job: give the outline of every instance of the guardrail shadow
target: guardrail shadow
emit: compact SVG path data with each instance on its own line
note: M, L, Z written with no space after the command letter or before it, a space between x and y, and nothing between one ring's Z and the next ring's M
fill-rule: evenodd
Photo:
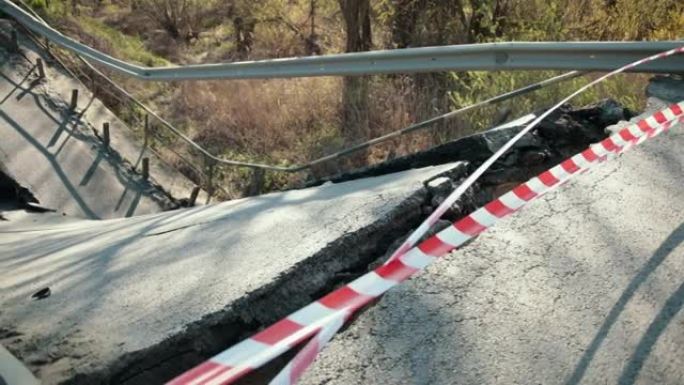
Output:
M667 237L642 268L632 279L617 301L611 309L577 364L571 375L564 384L569 385L576 385L581 382L592 360L613 326L629 302L652 273L658 268L677 246L684 242L684 223L682 223ZM665 305L646 331L620 377L619 384L624 385L633 384L643 364L651 349L667 325L681 308L684 301L684 282L675 293L666 301Z
M117 182L124 188L122 195L116 203L116 207L112 206L113 212L119 212L122 204L130 191L134 193L127 202L123 216L128 217L134 215L143 197L149 198L163 208L169 206L168 199L148 181L133 172L125 165L126 161L115 151L105 146L94 135L90 135L78 129L84 115L91 106L94 100L94 95L75 114L60 110L50 111L42 102L44 96L36 93L34 89L37 82L33 81L30 86L22 86L30 77L32 70L19 81L15 81L5 74L0 72L0 77L12 85L13 89L2 98L0 105L4 103L18 91L17 101L27 95L31 96L35 105L48 119L56 124L57 128L49 140L47 145L43 145L24 127L3 111L1 117L30 144L46 158L65 187L85 216L92 219L99 219L101 215L94 210L79 193L76 186L69 179L79 180L77 176L68 175L56 158L65 147L68 141L75 140L85 143L95 150L96 155L92 164L78 182L78 186L85 186L90 184L103 160L109 165ZM59 143L59 147L54 152L47 150ZM143 147L137 163L142 158L145 148ZM52 101L46 99L48 106Z
M0 101L0 105L6 102L18 89L22 91L17 97L17 101L27 94L31 93L31 90L39 83L35 81L30 83L29 87L25 88L20 87L20 84L23 84L31 75L32 71L29 71L17 84L8 78L4 74L0 74L2 77L11 82L15 87L3 97Z
M89 219L99 219L100 217L93 211L70 181L68 177L53 154L52 154L44 147L29 133L3 111L0 109L0 117L6 122L30 144L43 155L45 159L49 162L55 174L59 179L82 211Z
M636 349L625 366L618 381L618 385L629 385L634 384L642 368L645 361L651 353L652 349L664 331L673 319L676 314L681 310L684 304L684 281L675 292L668 298L663 307L649 326L637 345Z

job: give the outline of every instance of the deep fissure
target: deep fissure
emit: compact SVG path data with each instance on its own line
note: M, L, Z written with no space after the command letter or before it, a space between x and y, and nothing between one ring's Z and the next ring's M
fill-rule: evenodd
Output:
M428 183L446 175L439 175L425 182L425 187L403 202L386 218L356 232L346 235L326 246L313 256L295 266L277 280L247 295L231 306L187 326L184 331L152 347L125 355L114 365L89 373L81 373L68 382L77 384L110 383L141 384L168 380L314 300L370 270L386 258L387 254L463 179L496 149L496 145L516 134L520 127L494 131L490 131L451 142L424 152L328 179L338 182L456 161L464 161L446 174L447 178L432 186ZM566 107L543 122L507 155L499 161L483 177L444 217L445 221L452 221L466 215L495 197L606 136L604 127L631 117L631 113L612 101L603 101L595 105L577 109ZM293 354L294 350L241 380L243 384L261 383L276 374ZM348 250L356 250L352 256Z

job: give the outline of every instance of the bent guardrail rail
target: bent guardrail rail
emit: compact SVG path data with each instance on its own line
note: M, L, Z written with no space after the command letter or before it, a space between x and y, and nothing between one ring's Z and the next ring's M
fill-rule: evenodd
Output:
M141 80L154 81L167 81L213 79L277 78L298 77L366 75L370 74L481 70L565 70L608 71L644 57L681 46L681 42L672 41L656 42L514 42L475 44L386 50L307 57L224 63L189 65L170 67L145 67L118 59L76 41L62 34L7 0L0 0L0 9L15 18L26 27L65 48L114 70ZM643 72L680 72L684 66L684 57L672 57L660 62L655 62L633 70Z
M299 165L283 166L226 159L212 154L139 100L90 63L87 59L124 74L142 80L166 81L212 79L231 79L396 73L448 70L465 70L556 69L609 70L646 55L679 46L680 42L553 42L531 43L496 43L417 48L319 56L231 63L206 64L156 68L145 67L114 58L65 36L51 27L36 13L28 7L29 13L7 0L0 0L0 9L13 17L29 30L40 35L71 52L94 73L203 156L205 166L209 166L209 179L212 179L214 165L251 168L256 179L262 178L264 171L295 173L306 170L321 163L343 157L386 141L433 125L477 108L510 99L562 81L581 76L587 73L575 70L448 112ZM646 65L639 70L646 72L676 72L684 69L684 57L679 55Z
M77 52L69 51L75 54L78 59L92 71L123 95L192 147L212 161L225 165L291 173L303 171L321 163L348 155L355 152L417 130L426 128L432 125L455 117L466 112L483 106L495 104L557 83L584 75L587 72L572 71L522 87L512 91L489 98L480 102L457 109L405 127L336 152L313 160L304 164L288 166L280 166L249 162L237 161L218 157L208 151L188 137L181 131L119 85L113 80L82 57ZM34 18L47 25L34 11Z

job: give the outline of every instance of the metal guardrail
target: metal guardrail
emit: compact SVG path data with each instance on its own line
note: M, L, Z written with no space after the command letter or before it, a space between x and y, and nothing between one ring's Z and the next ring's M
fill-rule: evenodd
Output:
M287 167L248 162L236 161L215 156L194 141L120 86L114 81L80 56L75 56L94 73L172 132L189 145L201 153L205 158L205 164L213 165L212 163L251 168L257 170L266 170L292 173L303 171L321 163L339 158L389 140L430 126L450 119L467 112L483 106L495 104L542 88L557 83L584 75L584 72L573 71L520 88L485 100L477 103L460 108L408 126L337 152L321 157L301 165L295 165ZM29 8L27 9L34 14L33 18L43 25L48 24Z
M79 47L91 53L84 56L115 70L137 77L130 70L137 68L146 71L198 71L215 67L221 67L216 74L226 71L233 65L255 65L257 69L260 64L294 63L295 66L302 66L299 70L306 68L306 62L316 59L342 59L342 62L354 55L382 56L390 55L394 52L412 50L379 51L350 55L333 55L315 58L285 59L245 63L214 64L173 68L148 69L124 62L76 42L53 29L34 11L18 0L34 15L30 15L7 0L0 0L0 9L15 17L27 30L36 32L51 40L52 34L70 43L61 45L59 41L52 40L74 54L89 70L107 83L127 99L139 107L191 147L198 151L204 159L203 169L208 170L208 175L201 173L211 183L216 165L225 165L237 167L245 167L254 169L254 182L263 178L263 171L272 171L293 173L303 171L321 163L340 158L375 145L447 120L471 110L513 98L547 86L584 75L587 72L573 71L490 98L403 128L300 165L294 165L288 167L249 162L237 161L218 157L209 152L124 89L87 60L80 56L82 52ZM506 43L506 45L534 45L541 49L540 44L567 45L560 50L567 53L570 44L579 52L588 53L578 48L589 45L594 49L598 49L602 46L612 47L614 53L618 47L621 51L626 46L638 48L636 52L648 52L657 51L664 47L677 46L677 42L649 43L635 43ZM493 46L491 45L438 47L415 49L422 51L418 57L430 51L461 48L470 49L477 46ZM286 71L283 75L270 72L267 77L306 76L318 76L320 72L303 75L292 75ZM253 77L241 71L239 76L221 75L222 78ZM397 66L391 72L410 72ZM122 67L112 66L109 61L119 62ZM111 90L104 88L108 94L115 96ZM346 64L361 65L349 60ZM677 67L680 72L684 65L684 59L681 66ZM182 79L174 74L172 80ZM158 80L148 77L141 77L146 80ZM632 56L641 56L641 53L632 53ZM419 67L421 71L430 69L426 67ZM213 189L210 185L208 190L210 194ZM45 29L50 33L40 33ZM178 154L185 162L189 161ZM183 79L201 79L192 77ZM198 169L193 164L189 163L193 168ZM78 49L74 49L71 45L75 45Z
M8 0L0 0L0 9L10 15L36 33L65 48L114 70L141 80L162 81L213 79L279 78L294 77L365 75L367 74L481 70L563 70L608 71L647 56L678 47L682 44L674 41L656 42L511 42L416 48L327 55L323 56L266 60L229 63L205 64L155 68L141 66L115 58L69 38L37 19ZM645 65L634 70L642 72L681 72L684 67L684 58L680 55Z

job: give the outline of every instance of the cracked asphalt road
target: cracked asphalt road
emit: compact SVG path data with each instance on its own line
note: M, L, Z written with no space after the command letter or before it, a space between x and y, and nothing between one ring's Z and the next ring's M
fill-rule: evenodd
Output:
M673 130L579 177L493 227L464 249L455 252L384 296L375 307L369 309L333 340L302 379L301 384L561 384L684 384L684 234L684 152L684 133L680 125Z
M183 209L129 218L94 221L52 214L28 214L20 211L4 213L8 221L0 221L0 342L25 363L45 384L66 383L116 383L139 384L160 383L180 370L184 354L193 355L195 350L223 347L250 325L273 322L299 306L336 274L363 257L363 244L371 244L375 233L384 233L407 218L418 218L426 191L422 182L458 166L454 163L361 180L276 193L189 209ZM31 300L32 293L49 286L52 294L45 299ZM178 357L180 361L164 366L165 361Z

